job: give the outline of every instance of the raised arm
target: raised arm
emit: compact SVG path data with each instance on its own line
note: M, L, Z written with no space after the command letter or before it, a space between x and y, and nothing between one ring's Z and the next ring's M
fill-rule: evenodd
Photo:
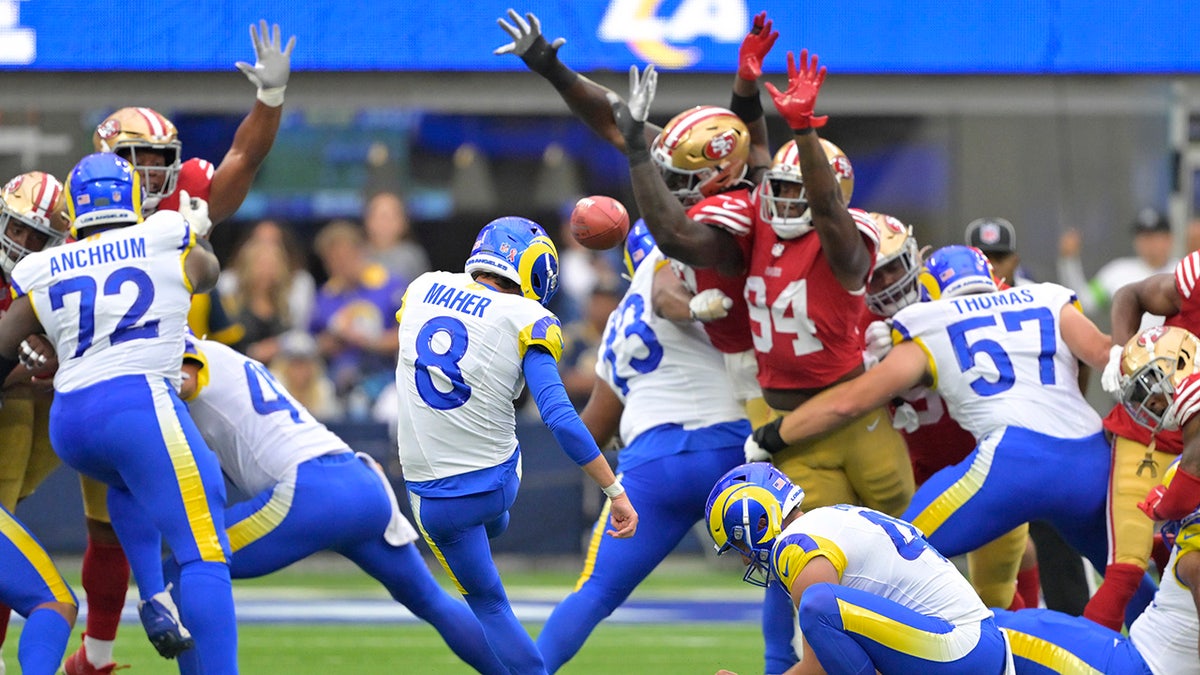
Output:
M1176 276L1170 273L1159 273L1122 287L1115 292L1112 298L1111 317L1113 342L1122 346L1139 331L1143 313L1147 313L1167 317L1178 314L1182 305L1182 299L1176 286Z
M738 70L733 82L730 110L746 123L750 133L751 145L748 179L756 184L759 180L761 172L771 164L771 155L767 129L757 80L762 76L762 63L779 36L779 32L773 30L773 24L764 11L756 15L751 30L744 39L739 50L739 61Z
M514 40L494 50L495 55L514 54L521 58L528 68L550 82L575 116L589 126L593 131L624 153L625 141L615 123L609 97L615 93L577 73L563 63L558 57L558 50L566 41L562 36L549 43L543 35L539 19L530 11L523 17L513 9L509 9L507 14L511 24L502 17L497 19L497 24ZM649 124L645 130L650 142L661 129Z
M290 57L295 44L294 35L283 48L278 24L269 33L266 21L260 21L260 29L251 24L250 32L256 58L256 63L239 62L235 65L257 86L257 99L252 109L239 126L231 146L213 174L208 206L213 223L219 223L233 215L242 204L260 167L272 147L280 122L285 89L290 75Z
M843 199L840 188L815 129L824 126L828 117L813 115L818 94L826 76L826 69L818 66L816 54L809 63L807 50L801 50L799 67L793 54L788 52L788 90L782 93L769 82L766 87L780 113L795 133L801 171L813 225L819 236L823 252L840 284L852 293L863 289L872 263L873 252L868 249Z

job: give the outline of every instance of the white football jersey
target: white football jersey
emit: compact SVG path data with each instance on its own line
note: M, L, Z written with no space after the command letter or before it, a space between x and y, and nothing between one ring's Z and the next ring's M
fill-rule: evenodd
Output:
M956 625L981 621L993 616L970 584L952 564L927 543L913 525L868 508L848 505L836 505L807 511L789 525L777 538L772 551L771 564L775 576L789 589L802 568L814 557L822 556L828 559L838 572L841 585L865 591L889 599L924 615L938 617Z
M399 453L406 481L426 481L445 478L500 465L511 457L516 447L514 400L524 388L522 362L528 348L536 345L549 351L557 361L564 347L559 319L537 302L518 295L499 292L475 282L468 273L430 272L419 276L408 288L401 311L397 313L400 346L396 377L399 406L398 435Z
M189 340L194 348L188 350L189 356L197 357L204 365L198 376L197 392L188 402L190 414L208 445L217 455L223 471L238 488L250 495L257 494L285 480L296 466L314 457L351 451L347 444L319 422L275 379L264 365L220 343L207 340Z
M744 410L734 401L733 388L722 355L713 347L700 322L676 323L658 316L652 308L653 283L657 269L666 262L663 254L655 247L639 266L620 305L609 317L601 342L596 367L597 375L609 385L626 406L620 421L620 436L627 445L643 431L664 424L678 424L688 430L744 419Z
M1200 525L1182 530L1178 536L1184 539L1174 548L1159 587L1150 605L1134 622L1129 630L1129 637L1155 675L1200 675L1200 657L1197 653L1197 645L1200 638L1200 623L1191 590L1183 585L1176 576L1175 567L1179 557L1186 549L1200 556Z
M1017 287L1007 290L920 303L901 309L893 319L893 340L912 340L922 347L929 359L935 389L943 397L952 416L963 428L978 438L998 428L1013 426L1060 438L1081 438L1101 432L1101 419L1079 391L1077 360L1061 337L1060 314L1065 305L1075 302L1074 292L1056 284L1044 283Z
M53 383L57 391L71 391L122 375L145 375L166 378L177 390L192 288L183 268L183 258L195 244L195 234L178 212L159 212L139 224L100 232L76 242L34 253L19 262L12 274L14 296L29 295L38 317L56 349L60 364Z

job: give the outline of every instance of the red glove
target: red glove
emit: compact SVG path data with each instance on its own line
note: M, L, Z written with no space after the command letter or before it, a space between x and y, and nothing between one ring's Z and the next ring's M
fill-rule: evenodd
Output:
M744 80L755 82L762 75L762 63L779 36L778 32L772 30L772 21L766 18L767 13L764 11L755 16L752 28L743 41L739 49L739 56L737 76Z
M797 70L794 53L788 52L788 90L782 93L769 82L766 87L781 115L793 130L799 131L824 126L828 120L828 116L814 116L813 112L819 90L826 77L826 68L822 67L818 70L818 57L814 54L811 63L808 62L808 53L806 49L800 53L800 66Z
M1184 518L1200 506L1200 478L1189 473L1181 468L1177 468L1169 488L1161 485L1155 486L1146 497L1145 501L1138 503L1137 507L1154 520L1174 520Z

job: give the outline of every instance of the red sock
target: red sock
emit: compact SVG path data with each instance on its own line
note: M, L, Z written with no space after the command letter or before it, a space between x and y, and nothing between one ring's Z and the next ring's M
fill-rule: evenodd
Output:
M1125 563L1113 563L1106 568L1103 583L1084 609L1084 617L1116 631L1120 631L1124 623L1124 615L1126 606L1136 591L1145 571L1136 565Z
M1017 593L1022 599L1025 607L1031 608L1035 608L1039 607L1040 574L1038 565L1035 565L1028 569L1020 571L1017 576Z
M1017 611L1026 608L1023 598L1019 592L1015 592L1007 611Z
M82 584L85 591L88 610L85 633L94 639L110 641L115 639L130 579L130 567L120 545L100 543L89 537L82 565Z
M11 611L10 607L3 603L0 603L0 646L4 645L11 615Z
M1165 571L1170 555L1170 548L1164 542L1161 534L1156 533L1154 536L1151 557L1156 566L1160 575Z

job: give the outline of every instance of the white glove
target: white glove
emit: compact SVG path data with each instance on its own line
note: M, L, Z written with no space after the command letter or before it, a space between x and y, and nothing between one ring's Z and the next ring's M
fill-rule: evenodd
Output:
M27 338L20 343L18 357L20 363L30 370L36 371L45 366L48 360L48 356L39 352L38 347L30 343Z
M728 310L732 308L733 301L719 289L712 288L698 293L689 300L689 307L692 319L704 322L725 318L728 314Z
M759 446L752 434L746 438L744 446L744 455L746 463L757 462L767 462L771 461L771 454Z
M186 191L180 190L179 195L179 204L178 211L198 237L206 237L211 230L213 224L209 216L207 202L199 198L190 198Z
M915 432L920 426L918 415L913 406L909 402L905 402L895 408L892 421L893 428L909 433Z
M644 123L647 119L650 107L655 95L657 82L657 73L652 63L646 66L645 71L640 74L636 65L630 67L630 94L628 102L631 116L634 120Z
M1101 383L1103 390L1115 396L1119 396L1121 390L1123 378L1121 372L1121 358L1123 351L1123 346L1119 345L1114 345L1110 350L1109 360L1104 369L1101 378Z
M290 74L290 57L295 44L295 35L290 38L285 48L281 50L282 42L278 24L273 25L273 37L269 32L266 20L260 20L260 27L251 24L250 33L257 60L253 65L240 61L235 64L258 89L257 98L268 106L277 107L283 104L284 93Z
M513 38L513 42L505 44L493 51L496 56L511 53L522 57L542 34L540 23L539 19L532 13L527 13L524 20L514 9L508 9L508 15L515 25L511 25L502 18L497 19L498 25ZM550 48L555 51L566 42L565 38L559 37L550 43Z
M865 334L865 352L868 361L876 363L883 360L893 347L891 326L885 321L874 321L868 325Z

